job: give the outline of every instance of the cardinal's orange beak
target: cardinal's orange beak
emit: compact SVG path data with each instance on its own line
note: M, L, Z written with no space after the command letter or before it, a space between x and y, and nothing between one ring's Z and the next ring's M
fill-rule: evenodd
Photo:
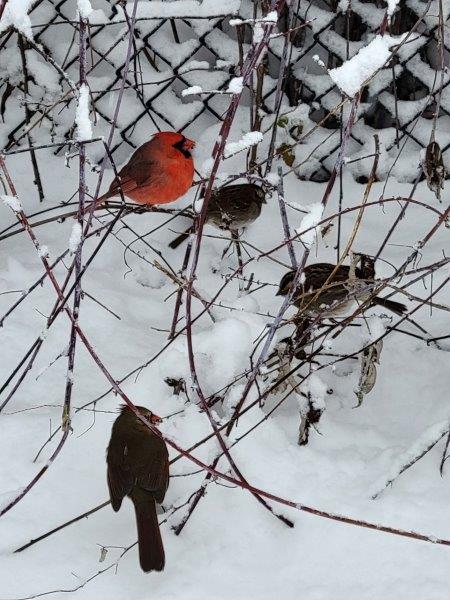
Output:
M162 422L162 418L155 414L152 414L151 418L150 419L151 424L155 425L160 423Z

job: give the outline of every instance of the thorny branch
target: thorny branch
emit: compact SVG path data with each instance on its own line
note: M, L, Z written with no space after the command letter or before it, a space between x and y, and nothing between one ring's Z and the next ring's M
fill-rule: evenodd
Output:
M17 129L9 139L6 155L29 152L37 184L41 194L42 186L39 182L36 158L36 150L41 149L61 148L66 145L77 150L79 163L78 204L76 212L66 213L63 217L76 216L77 222L83 229L81 241L77 248L62 285L58 282L55 274L57 266L62 264L69 254L67 250L50 264L45 256L40 255L44 270L43 275L16 300L0 320L0 327L25 299L45 281L50 281L57 295L57 300L47 320L46 331L50 328L60 314L64 312L69 320L70 334L68 349L68 370L64 397L62 425L53 432L48 441L52 440L61 429L63 434L47 462L29 484L1 511L1 516L14 506L26 495L52 464L67 441L72 417L93 403L94 408L112 392L122 398L154 433L161 436L161 432L156 429L141 416L130 398L123 390L122 384L140 373L160 358L175 341L184 336L186 340L191 379L191 387L196 397L188 400L195 401L208 419L211 429L210 433L194 443L187 449L182 448L176 440L165 437L167 444L177 452L171 463L187 458L205 472L203 483L195 490L187 503L187 511L175 529L177 535L181 532L203 497L208 485L222 480L249 492L270 511L288 525L293 525L286 517L276 514L268 501L328 519L415 539L450 546L450 541L392 527L378 525L325 511L292 501L254 486L243 475L230 451L248 435L252 434L275 413L282 404L305 383L312 373L311 364L315 365L315 373L328 369L345 360L357 358L364 348L359 348L344 355L335 355L326 352L326 342L331 336L334 340L352 326L360 326L363 321L358 321L374 297L384 290L389 292L387 299L394 292L404 294L413 304L406 314L387 328L385 332L379 339L384 339L395 331L414 336L427 342L449 338L446 332L433 338L421 324L411 319L423 306L429 306L436 310L448 311L447 306L434 300L435 296L444 289L450 279L445 277L426 294L411 293L408 288L415 283L428 281L436 273L444 272L449 259L445 258L423 267L418 266L418 259L429 242L442 227L447 227L450 208L439 210L423 199L416 199L422 176L421 169L417 174L408 197L384 197L384 191L378 200L369 202L369 195L377 178L379 160L382 152L377 136L375 152L358 160L374 157L373 167L368 177L363 199L352 206L340 204L336 213L325 216L313 226L292 234L289 222L290 214L284 200L284 184L292 171L298 170L297 164L283 174L280 166L277 192L283 232L280 231L280 243L271 248L261 250L244 239L238 241L239 247L248 251L248 258L244 260L224 278L224 282L210 299L202 299L195 286L201 254L208 205L223 158L224 149L241 102L241 93L233 93L223 117L219 136L212 152L213 164L210 177L199 184L204 195L202 211L194 220L194 234L190 237L179 275L177 274L163 253L151 246L145 238L150 234L140 235L129 221L135 211L126 206L123 196L121 204L110 203L108 212L112 219L92 232L93 222L96 218L94 201L85 220L84 204L87 193L86 174L88 163L86 144L103 140L98 138L79 143L75 139L35 145L34 139L37 133L30 134L43 122L51 123L56 110L63 110L77 94L77 87L69 76L64 62L62 67L50 54L45 46L38 41L40 33L36 31L35 39L28 42L30 48L36 52L58 73L61 84L61 94L58 100L47 105L43 102L37 106L36 113L31 114L27 86L28 79L23 35L17 33L21 48L24 76L23 85L25 108L25 123L21 129ZM384 257L386 248L397 233L408 208L414 207L433 217L434 222L414 245L411 251L401 265L393 269L392 276L366 282L368 297L348 318L328 324L323 323L323 315L319 314L305 330L311 344L304 357L294 362L284 375L266 384L262 375L270 375L277 369L269 370L269 352L276 337L283 329L292 325L292 320L286 317L296 286L300 282L303 270L308 260L311 250L302 243L303 233L325 226L330 226L337 219L339 231L338 252L340 265L352 250L363 217L369 209L383 209L392 202L399 204L400 210L388 229L376 252L375 258ZM82 294L82 286L91 263L104 244L109 242L114 238L138 259L144 261L147 268L159 268L172 281L177 294L168 341L146 360L120 378L116 378L105 364L80 325L78 318ZM278 260L279 252L287 252L295 275L293 290L283 303L274 317L260 312L255 313L267 317L268 325L261 339L261 348L256 344L254 351L255 360L249 356L249 363L224 389L214 392L223 396L239 382L243 385L243 390L234 407L231 416L219 418L212 408L218 401L213 394L207 395L197 369L198 357L195 346L195 325L213 307L231 311L237 309L222 301L223 291L239 282L241 293L255 293L259 288L250 276L246 290L240 283L247 278L243 275L243 268L263 260ZM269 142L268 153L258 160L256 146L252 148L250 166L245 172L230 175L225 183L244 177L250 180L258 180L256 173L261 173L264 165L267 173L279 156L277 152L279 115L288 117L296 103L291 103L291 107L286 107L283 103L288 92L291 62L294 51L294 37L301 27L310 28L314 39L318 36L314 29L314 20L306 21L299 27L294 27L294 14L299 13L299 4L292 0L287 8L287 20L283 43L278 57L279 71L276 86L270 92L266 92L262 58L269 53L272 60L275 55L269 44L274 37L273 31L276 24L272 21L262 22L262 37L254 39L245 57L244 54L244 25L239 26L238 33L240 75L243 79L244 88L251 87L253 81L257 80L257 93L252 97L258 106L250 106L253 126L262 131ZM131 15L125 14L126 19L115 19L115 23L126 23L127 28L115 42L125 41L126 53L124 62L117 70L117 76L108 90L101 90L92 94L93 109L103 118L100 100L105 94L119 92L112 119L105 119L111 125L100 165L94 200L99 196L105 169L109 160L115 172L113 138L118 125L119 110L125 91L134 90L144 113L150 118L156 128L168 121L152 105L153 91L149 92L148 101L144 91L144 86L165 88L175 81L185 82L179 69L170 71L170 76L155 77L153 81L144 81L139 58L141 35L136 23L146 19L136 18L137 0L132 5ZM329 141L337 129L325 138L321 138L312 151L310 145L304 163L321 153L322 166L330 175L321 203L325 212L338 177L342 184L342 177L351 161L345 160L350 143L360 143L360 134L355 126L361 107L366 100L362 92L355 95L354 99L344 98L333 108L327 106L322 115L311 128L300 133L288 147L293 150L305 145L337 116L347 114L347 122L341 121L341 141L331 150L324 150L324 146L330 149L334 146ZM75 409L71 408L71 398L74 375L77 342L81 342L110 386L103 394ZM92 39L87 39L87 24L81 17L79 21L63 20L59 21L55 18L51 25L67 23L73 26L73 32L79 34L79 52L75 58L70 58L70 46L66 59L79 65L79 84L87 83L87 78L94 68L103 63L111 65L110 56L114 48L114 43L102 54L96 64L92 58L91 69L87 68L87 48L93 49ZM18 375L16 380L0 407L0 412L15 394L32 368L35 360L45 341L45 335L41 335L30 347L3 385L1 391L6 391ZM230 434L242 416L259 406L273 394L279 393L283 382L298 382L260 419L230 443ZM439 21L436 29L440 55L440 85L429 90L429 98L436 101L432 130L432 137L436 136L436 126L440 112L446 110L442 100L442 94L447 84L444 74L444 28L442 3L439 2ZM38 252L40 248L35 232L39 225L51 225L53 217L35 223L20 210L17 214L19 226L0 231L0 242L23 232L29 236ZM414 139L412 129L408 130L406 125L399 125L397 101L398 85L395 81L396 142L399 157L404 150L407 139ZM108 502L104 503L31 541L16 551L21 551L106 506ZM212 439L216 439L220 448L214 459L202 462L192 452ZM341 252L341 218L356 211L354 227L345 242L345 249ZM399 57L399 50L411 41L411 35L423 21L430 5L429 1L415 24L393 52L389 60ZM82 259L86 240L103 231L104 235L83 266ZM140 244L157 253L166 266L162 267L155 261L150 261L132 248L133 244ZM133 236L132 243L126 244L113 229L117 223L122 224L124 231ZM4 158L0 156L0 163L12 195L17 197L16 191L7 170ZM164 58L155 52L154 57L147 57L156 75L158 75L158 63L163 64ZM114 23L90 25L93 40L105 28ZM269 8L280 13L284 5L283 0L271 0ZM94 578L117 565L117 561L89 578L74 590L82 587ZM229 463L231 473L219 471L217 467L222 457ZM416 323L416 334L398 328L400 324ZM205 109L215 116L214 108L209 103L211 96L201 98ZM437 441L407 464L399 474L417 462ZM270 96L274 105L270 115L263 115L259 112L262 106L270 106ZM194 313L192 298L199 298L202 304L198 312ZM441 475L450 437L448 435L441 463ZM180 317L183 295L185 300L185 321ZM128 129L121 128L122 141L128 141ZM298 262L295 250L301 245L303 249L302 257ZM28 144L26 148L17 146L25 137ZM272 282L257 282L262 287L269 285L277 286ZM175 37L178 37L175 21L171 20ZM7 2L0 0L0 14ZM380 29L384 32L387 22L385 18ZM399 140L406 137L405 143L399 148ZM34 30L48 26L32 25ZM69 299L73 299L72 309L68 308ZM411 277L406 283L401 282L403 277ZM347 26L351 9L347 10ZM395 77L395 68L391 65L392 72ZM259 176L263 184L268 182ZM130 75L130 66L135 69ZM255 393L248 399L251 390ZM348 59L348 38L347 34L347 55ZM144 47L148 40L144 38ZM350 105L349 111L343 111ZM302 51L307 51L306 44ZM417 335L417 328L422 335Z

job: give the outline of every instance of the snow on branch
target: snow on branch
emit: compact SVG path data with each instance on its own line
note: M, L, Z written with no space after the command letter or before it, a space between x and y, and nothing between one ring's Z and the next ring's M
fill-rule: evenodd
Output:
M93 10L90 0L77 0L78 11L81 18L85 20L88 20Z
M314 243L319 229L315 226L321 221L324 209L322 203L320 202L308 205L310 206L302 207L307 210L307 214L302 219L300 226L296 229L296 233L301 234L300 239L306 246L310 247ZM300 233L305 230L305 233Z
M447 420L435 424L428 428L413 445L400 455L394 462L387 477L385 478L375 486L377 491L372 494L372 499L377 499L386 488L390 485L405 471L412 466L419 460L445 436L449 431L449 421Z
M15 196L8 195L2 194L0 198L5 205L12 209L15 213L19 213L22 209L22 206L20 200Z
M77 141L84 141L92 139L92 126L89 115L89 89L86 84L82 84L79 91L78 105L77 106L75 120L77 128Z
M353 57L345 62L339 67L329 70L329 74L332 79L339 88L350 97L353 97L370 78L380 69L381 69L391 56L391 48L401 42L401 38L397 38L387 35L377 35L368 45L364 47Z
M10 27L13 27L19 31L25 36L31 40L33 37L31 27L31 22L28 13L33 3L33 0L8 0L3 16L0 22L0 33L6 30Z
M230 142L225 145L224 153L224 157L227 158L231 156L249 148L261 142L263 138L263 134L258 131L254 131L244 134L243 137L237 142Z

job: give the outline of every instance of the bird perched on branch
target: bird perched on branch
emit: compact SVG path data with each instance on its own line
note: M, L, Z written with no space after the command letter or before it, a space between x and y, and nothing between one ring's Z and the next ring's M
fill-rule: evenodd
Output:
M373 283L375 274L373 263L366 255L359 255L361 262L361 267L355 267L353 275L350 267L346 265L335 265L327 263L317 263L306 266L303 272L304 278L298 286L293 299L293 304L306 314L314 314L325 312L331 315L338 315L346 312L354 301L364 302L372 296L367 284ZM379 305L398 315L402 315L406 310L406 306L386 298L376 296L371 299L371 305ZM281 279L277 295L285 296L290 292L296 271L289 271Z
M123 194L138 204L147 205L167 204L176 200L182 196L188 191L192 184L194 172L194 165L191 152L196 143L177 132L161 132L154 135L152 139L141 146L135 151L128 162L120 171L107 192L98 198L97 202L103 202L109 198Z
M260 215L263 203L265 203L265 192L261 187L253 183L244 183L226 186L212 192L208 205L206 217L207 222L214 225L220 229L235 231L255 221ZM168 245L173 249L177 248L189 235L192 230L191 226Z
M158 522L155 502L162 504L169 482L169 471L168 452L165 442L139 419L129 407L124 405L119 416L114 422L107 452L107 476L110 498L113 510L117 512L120 508L124 497L128 496L134 504L136 516L140 564L144 572L164 570L165 556ZM160 418L144 407L136 406L140 414L154 425L161 422Z

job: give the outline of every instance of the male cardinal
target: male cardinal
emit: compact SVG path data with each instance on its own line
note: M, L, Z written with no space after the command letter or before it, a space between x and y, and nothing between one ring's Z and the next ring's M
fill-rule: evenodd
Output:
M364 261L365 255L360 255L363 261L360 269L355 267L355 279L350 279L350 267L346 265L340 265L331 277L331 275L336 266L328 263L317 263L306 266L304 270L304 282L298 285L292 303L307 314L317 314L325 308L326 312L337 315L344 313L355 299L363 302L371 296L370 292L364 284L365 280L369 283L373 280L375 275L373 265ZM398 302L376 296L370 300L372 305L379 305L401 316L406 310L406 306ZM290 291L296 271L289 271L281 279L277 295L286 296ZM333 304L337 305L333 311Z
M110 498L113 510L117 512L120 508L124 497L128 496L134 503L137 525L140 565L144 572L164 570L165 556L156 511L155 502L162 503L169 483L169 471L168 452L165 442L147 427L128 406L124 405L119 416L114 422L109 445L107 449L107 475ZM138 412L152 424L158 423L162 420L145 407L137 406Z
M234 231L251 223L257 219L261 212L262 204L265 203L265 193L261 187L252 183L244 183L227 186L213 191L207 209L206 221L221 229ZM193 227L190 227L171 242L169 246L173 249L177 248L188 236Z
M166 204L174 201L186 193L191 186L194 173L194 165L191 152L196 143L179 133L173 132L161 132L154 135L152 139L141 146L134 152L129 161L121 170L111 184L109 190L96 201L101 202L111 197L120 195L120 191L136 203L147 205Z

